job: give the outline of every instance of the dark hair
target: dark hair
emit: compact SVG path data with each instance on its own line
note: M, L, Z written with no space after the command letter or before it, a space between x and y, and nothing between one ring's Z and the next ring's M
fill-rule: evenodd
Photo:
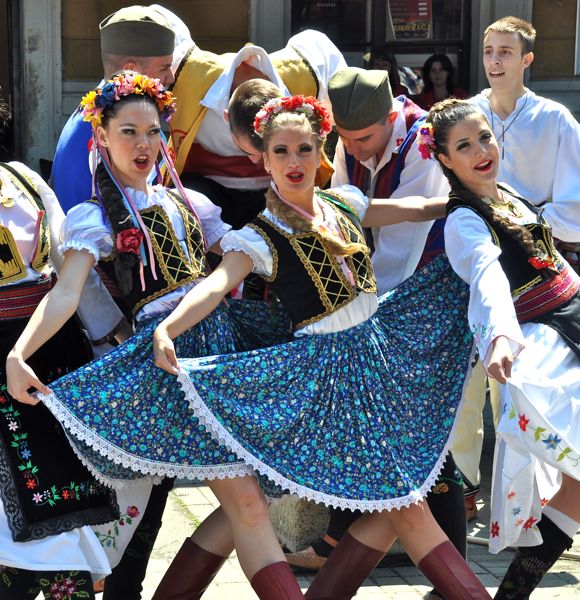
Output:
M264 147L262 138L255 133L253 126L255 115L269 100L283 96L281 91L273 82L263 79L251 79L241 84L236 88L231 97L228 106L228 110L230 130L237 136L243 136L249 139L251 143L257 150L262 151Z
M98 200L110 223L115 236L124 230L134 227L130 214L124 204L121 192L110 176L102 162L96 168L95 178ZM130 252L118 252L114 249L113 254L114 270L120 292L125 296L131 292L133 285L132 270L140 262L140 257Z
M423 92L429 92L433 90L433 84L430 78L430 71L434 63L437 62L441 63L442 68L448 73L448 77L446 83L448 95L452 95L455 85L454 77L455 73L455 70L449 57L445 54L434 54L426 60L421 70L424 85Z
M400 76L398 68L398 63L394 54L384 47L374 51L371 55L368 65L368 69L377 69L376 62L378 60L391 63L388 70L389 82L392 88L401 84Z
M525 253L530 257L536 254L536 248L533 237L526 228L513 223L493 210L489 205L482 201L481 197L465 186L452 170L443 165L439 157L440 153L448 157L448 145L449 133L454 126L473 116L479 116L487 120L482 112L473 104L467 101L450 98L434 104L427 115L427 122L432 124L433 130L434 146L433 153L449 182L451 189L451 194L457 197L486 217L490 223L500 231L504 232L517 242Z
M484 40L490 31L501 33L516 33L522 44L522 54L526 54L532 51L536 37L536 31L531 23L522 19L512 16L506 16L496 21L487 27L484 33Z

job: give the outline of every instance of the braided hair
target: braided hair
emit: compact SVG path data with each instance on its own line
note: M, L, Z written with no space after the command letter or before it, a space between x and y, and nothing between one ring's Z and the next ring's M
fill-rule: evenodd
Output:
M527 228L514 223L509 219L494 211L492 207L485 203L482 198L464 185L452 170L446 167L438 157L442 154L448 157L448 143L449 133L452 127L474 115L485 117L481 111L474 105L467 101L449 98L435 104L430 110L426 121L432 125L434 145L432 151L449 182L451 189L450 198L456 197L485 216L494 228L509 235L522 249L529 258L538 253L533 236Z
M134 227L133 220L123 201L121 192L109 174L102 161L97 167L95 177L99 203L111 226L115 237L124 230ZM128 295L132 291L133 285L132 270L140 261L139 256L133 253L114 251L113 257L114 270L120 292L124 295Z

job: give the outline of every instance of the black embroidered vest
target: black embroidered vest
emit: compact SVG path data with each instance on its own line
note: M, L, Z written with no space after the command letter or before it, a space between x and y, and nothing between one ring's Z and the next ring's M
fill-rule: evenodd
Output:
M487 216L451 193L447 209L447 215L460 207L472 210L484 220L496 245L502 250L498 260L510 284L510 289L519 322L535 321L568 302L578 293L578 282L555 249L550 227L543 218L538 208L519 198L529 209L539 215L539 222L522 225L531 233L539 254L551 260L554 264L552 275L545 269L537 270L529 261L529 256L516 240L503 231L495 228Z
M187 208L176 194L169 192L179 209L184 222L189 259L183 250L173 229L170 219L161 206L156 205L143 209L140 214L150 236L154 254L157 279L154 278L150 265L142 267L145 285L142 290L140 263L135 266L132 272L133 285L130 294L125 299L133 315L146 304L198 278L209 274L209 269L204 252L204 241L201 225L194 214ZM110 256L100 258L99 267L113 283L117 282L114 267L114 259L117 254L115 234L113 238L114 250Z
M353 286L342 270L336 257L330 252L321 236L315 232L288 233L271 221L262 213L248 225L259 233L267 242L273 255L274 268L271 276L266 278L289 314L295 330L318 321L349 303L361 292L376 292L376 285L369 255L363 252L357 253L345 259L356 283ZM339 196L328 192L316 192L322 197L326 199L336 212L338 224L347 242L365 244L365 239L359 220L351 206Z

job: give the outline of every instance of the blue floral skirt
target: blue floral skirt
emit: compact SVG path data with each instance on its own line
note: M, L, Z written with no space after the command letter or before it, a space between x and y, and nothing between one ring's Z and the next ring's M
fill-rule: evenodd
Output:
M192 409L217 440L281 489L315 501L342 508L372 510L400 508L423 498L431 489L447 455L449 438L460 402L472 344L466 317L468 287L453 273L446 258L440 258L380 299L378 312L364 323L341 332L304 337L282 345L239 354L180 360L183 372L179 377Z
M103 481L119 488L127 480L157 481L160 477L169 476L194 479L210 479L245 475L252 472L235 454L215 441L189 408L176 377L155 366L152 349L153 332L163 316L143 322L135 335L124 343L79 369L51 383L52 394L41 397L63 425L75 450L85 464ZM276 344L291 338L289 322L281 306L264 302L242 300L220 305L210 316L174 341L178 356L206 356L246 350L267 344Z

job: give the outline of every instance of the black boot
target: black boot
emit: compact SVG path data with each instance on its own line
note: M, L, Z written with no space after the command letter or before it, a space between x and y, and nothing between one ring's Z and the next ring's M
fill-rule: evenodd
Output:
M526 600L537 586L545 574L553 565L565 550L567 550L572 546L573 540L553 523L547 516L543 515L537 525L543 540L541 545L529 547L520 547L516 552L495 596L495 600Z

